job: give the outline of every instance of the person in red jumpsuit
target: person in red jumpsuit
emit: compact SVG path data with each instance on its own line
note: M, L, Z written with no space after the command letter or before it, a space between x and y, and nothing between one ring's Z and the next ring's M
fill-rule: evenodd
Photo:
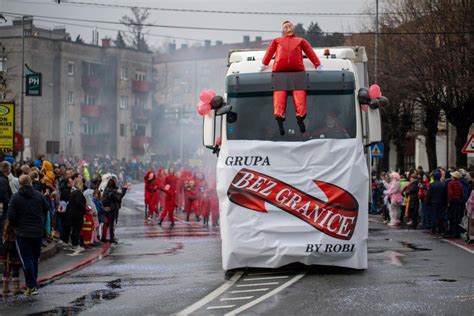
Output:
M146 172L144 179L145 183L145 189L144 193L145 197L145 204L148 208L148 220L151 221L153 220L153 216L155 213L158 217L158 207L159 187L155 174L150 170Z
M189 222L190 218L191 211L193 210L194 213L196 218L196 221L199 221L199 215L198 194L196 186L194 180L191 179L185 182L185 201L186 221Z
M312 48L309 42L304 39L295 36L293 24L288 20L283 23L283 36L275 39L271 42L262 61L262 71L268 66L274 55L275 57L272 69L273 72L301 72L305 71L302 52L304 52L317 69L321 64L319 59ZM273 94L274 110L274 115L277 122L281 136L285 134L283 123L285 119L287 96L287 90L275 90ZM297 122L301 132L304 133L306 129L304 123L307 112L306 95L306 90L293 90L292 93L296 114Z
M161 226L163 221L166 216L167 215L168 215L171 222L171 227L174 227L175 223L174 222L174 213L176 197L175 191L171 190L171 186L167 183L164 188L160 189L166 195L164 208L160 216L159 226L160 225Z
M169 167L167 171L167 175L165 178L164 184L166 185L169 184L170 186L170 191L174 192L175 200L177 197L177 187L178 179L175 173L176 173L174 168L173 167ZM175 202L176 205L176 199L174 202Z

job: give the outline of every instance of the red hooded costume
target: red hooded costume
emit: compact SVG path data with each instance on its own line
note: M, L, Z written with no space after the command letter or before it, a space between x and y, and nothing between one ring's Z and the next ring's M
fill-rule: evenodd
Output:
M148 171L147 171L144 178L145 186L144 194L145 198L145 205L147 205L149 210L148 215L150 218L154 213L158 214L158 205L159 189L160 187L157 181L155 174L150 170ZM153 175L153 179L149 180L150 175Z

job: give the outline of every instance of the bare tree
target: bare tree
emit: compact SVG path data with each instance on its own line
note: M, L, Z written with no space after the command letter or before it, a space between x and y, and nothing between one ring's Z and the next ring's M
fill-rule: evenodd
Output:
M405 72L404 78L409 84L410 93L423 108L427 153L431 170L436 166L436 138L440 109L444 110L448 120L456 129L456 159L458 165L466 165L467 157L460 152L465 142L471 125L474 121L474 95L472 75L474 65L473 61L472 32L474 28L472 16L473 8L473 1L456 1L405 0L394 2L389 10L392 14L388 15L383 23L390 26L393 32L398 34L398 40L402 45L396 46L404 60L401 64Z
M145 39L145 34L144 29L146 25L146 20L150 17L150 12L146 9L141 9L134 6L131 10L131 15L126 15L121 18L120 22L128 28L131 34L132 35L125 34L126 39L129 47L136 49L140 51L148 51L149 49Z

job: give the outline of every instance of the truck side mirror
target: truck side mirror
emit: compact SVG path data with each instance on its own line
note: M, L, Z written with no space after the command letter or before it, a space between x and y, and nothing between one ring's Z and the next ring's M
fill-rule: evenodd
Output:
M369 125L368 139L370 144L377 143L382 141L382 136L381 121L379 109L374 109L370 107L369 106L368 113L368 127Z
M208 114L203 116L203 144L205 147L213 149L215 145L216 118L215 111L215 110L211 110Z

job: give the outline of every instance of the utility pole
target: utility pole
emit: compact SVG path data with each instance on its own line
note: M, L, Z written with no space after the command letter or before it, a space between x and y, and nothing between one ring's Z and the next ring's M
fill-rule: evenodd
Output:
M379 23L379 0L376 0L376 12L375 27L376 31L375 38L375 44L374 63L374 77L375 83L377 83L378 75L378 43Z
M22 54L21 61L22 59L21 66L21 78L20 82L21 86L21 95L20 116L21 123L20 128L20 132L23 138L24 138L24 98L25 90L24 92L25 85L25 81L24 83L25 77L25 55L24 57L25 51L25 17L23 14L22 19ZM20 155L20 161L23 161L23 150L21 150Z

